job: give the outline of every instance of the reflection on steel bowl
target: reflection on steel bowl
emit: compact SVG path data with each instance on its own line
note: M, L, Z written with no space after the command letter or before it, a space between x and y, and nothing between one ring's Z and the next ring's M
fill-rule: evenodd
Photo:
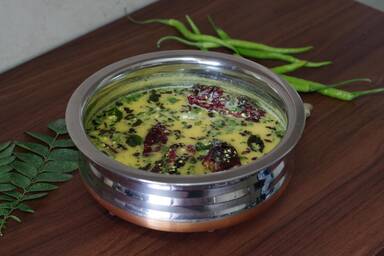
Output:
M303 104L298 94L276 75L264 67L242 58L226 54L196 51L163 51L131 57L105 67L84 81L71 97L67 107L66 120L70 136L82 154L80 173L86 187L96 200L113 214L136 224L159 230L179 232L193 232L213 230L233 225L254 216L275 201L281 194L289 179L290 171L288 155L299 140L304 127L305 118ZM124 121L135 108L150 109L156 114L156 108L146 104L153 100L156 107L167 103L159 101L162 91L174 96L168 100L171 105L183 100L182 95L190 99L187 91L196 92L197 85L209 85L208 90L221 90L240 97L235 97L235 107L217 103L223 101L220 97L214 102L202 102L197 96L188 102L193 106L185 112L193 111L192 107L199 107L197 111L229 116L219 122L230 122L251 126L261 121L266 112L278 127L279 133L273 146L268 146L269 139L249 131L243 134L246 140L233 136L229 130L222 136L216 131L216 136L196 136L201 133L208 134L208 130L215 131L215 119L199 116L191 124L176 117L180 123L158 123L159 115L138 121ZM189 145L174 147L175 143L167 145L167 141L172 140L171 134L178 126L187 128L196 123L197 119L206 120L200 124L206 126L185 140ZM157 129L156 133L163 133L168 136L148 146L144 142L152 141L131 128L133 124L147 124L143 130L155 129L162 125L164 129ZM226 166L221 162L210 162L224 146L227 151L231 149L231 159ZM144 101L130 109L122 97L153 93L157 94L143 96ZM147 159L151 155L155 160L147 165L147 171L140 170ZM177 154L183 154L185 163L177 165ZM249 99L246 111L239 107L238 101L244 106L244 98ZM160 161L163 165L155 168L150 166ZM196 154L196 149L200 144L202 151ZM269 147L265 154L261 154L265 147ZM252 152L240 151L240 147ZM173 133L176 139L182 136ZM169 156L175 156L174 163ZM259 128L254 131L265 131ZM269 126L273 131L277 128Z

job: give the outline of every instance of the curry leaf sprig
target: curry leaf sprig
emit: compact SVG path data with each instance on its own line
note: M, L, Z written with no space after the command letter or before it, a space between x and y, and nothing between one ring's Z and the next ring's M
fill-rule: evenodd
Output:
M192 19L186 14L186 19L191 29L190 31L181 21L174 19L153 19L142 21L138 21L128 17L133 23L141 24L160 23L174 28L180 33L182 37L176 36L164 36L158 40L157 45L159 48L161 43L167 40L175 40L186 45L198 48L204 51L211 49L223 47L233 51L235 55L239 55L248 58L266 60L264 59L288 62L288 64L283 65L272 68L272 70L286 80L296 91L304 93L315 92L330 97L345 101L349 101L365 95L380 93L384 92L384 88L377 88L368 90L356 91L348 91L337 88L339 86L355 82L372 82L366 78L361 78L345 80L332 85L327 85L317 82L291 76L287 76L286 73L292 72L304 67L309 68L317 68L329 65L333 62L329 61L314 62L300 59L291 55L309 51L314 47L308 46L293 48L283 48L273 47L268 45L250 41L232 38L229 34L215 24L212 18L208 17L210 23L217 35L217 36L202 34L201 31Z
M26 202L47 196L49 191L59 188L55 183L69 181L72 177L71 173L78 168L78 163L79 153L74 147L73 143L68 137L65 122L62 118L48 124L48 128L55 134L52 136L36 132L25 132L42 143L16 141L14 142L7 142L0 144L0 235L2 236L8 222L10 220L21 222L19 212L33 213L34 209Z

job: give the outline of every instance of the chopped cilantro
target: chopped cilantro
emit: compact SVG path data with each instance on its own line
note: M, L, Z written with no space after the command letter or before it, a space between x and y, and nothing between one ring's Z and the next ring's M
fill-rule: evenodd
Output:
M180 101L180 100L174 97L168 97L167 100L169 102L173 104L174 104L179 101Z
M134 147L141 145L143 142L142 136L141 138L140 136L135 134L130 134L132 135L129 135L126 141L126 142L129 146Z
M112 124L119 122L123 117L123 113L119 110L117 108L114 108L110 109L110 110L106 112L106 116L112 121Z
M211 144L210 143L206 144L205 144L201 142L197 142L195 146L197 152L198 151L209 150L211 148Z
M257 135L250 135L247 142L248 147L253 151L256 151L263 152L265 146L263 140Z
M154 91L153 89L150 93L149 97L149 101L152 102L158 102L160 97L161 97L161 94L156 93L155 89Z
M135 93L125 96L125 99L126 103L129 103L137 101L143 94L141 93Z

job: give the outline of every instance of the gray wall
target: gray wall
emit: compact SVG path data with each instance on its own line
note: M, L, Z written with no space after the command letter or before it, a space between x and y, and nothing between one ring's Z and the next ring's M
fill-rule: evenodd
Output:
M47 51L114 20L122 16L127 12L130 13L156 0L0 0L0 73Z
M362 3L371 7L379 10L384 11L384 0L358 0L356 1Z

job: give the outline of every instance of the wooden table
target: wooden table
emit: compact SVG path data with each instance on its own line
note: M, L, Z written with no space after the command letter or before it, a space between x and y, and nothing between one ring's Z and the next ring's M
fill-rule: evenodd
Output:
M45 199L33 203L37 213L22 215L24 223L9 225L5 236L0 239L0 255L257 255L379 255L384 249L384 95L376 95L349 102L343 102L316 95L303 95L304 101L312 103L315 108L308 122L303 136L296 149L294 176L284 196L267 212L255 219L234 227L209 233L191 234L179 234L159 232L139 227L111 216L93 200L83 187L78 176L52 193ZM334 1L330 0L238 1L184 1L160 1L133 14L135 18L172 17L181 18L185 14L190 14L204 31L212 32L206 19L208 13L233 36L285 47L308 45L317 46L313 51L303 55L303 58L318 60L332 59L336 62L328 68L299 70L295 75L329 83L356 77L371 77L374 81L374 86L384 86L384 14L378 11L349 0ZM171 29L160 25L136 25L123 18L0 75L0 142L9 139L24 139L23 130L45 131L47 123L55 118L64 116L65 106L71 94L78 85L91 74L106 65L126 57L157 50L155 46L156 39L175 32ZM176 43L165 43L163 49L180 49L184 47Z

